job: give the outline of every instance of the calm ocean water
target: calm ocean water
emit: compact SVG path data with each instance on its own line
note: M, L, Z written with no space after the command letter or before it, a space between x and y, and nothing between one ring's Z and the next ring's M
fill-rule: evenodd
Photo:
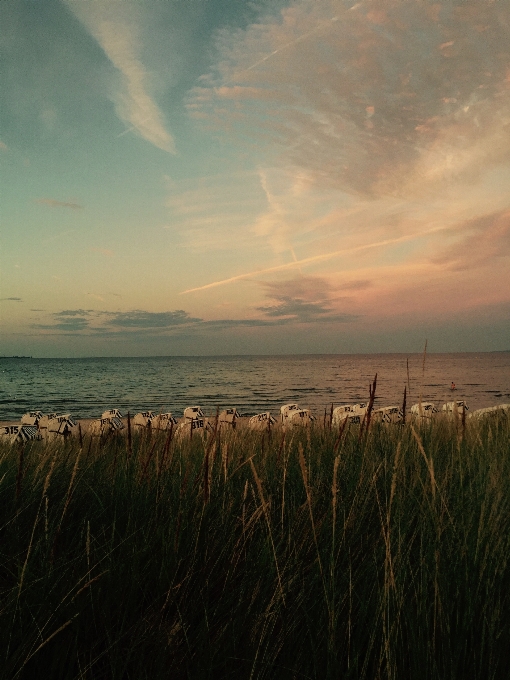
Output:
M30 359L0 358L0 420L17 419L26 411L36 409L46 412L69 412L78 418L98 417L104 409L115 407L132 414L145 409L171 411L178 417L187 405L201 405L206 414L214 414L217 407L237 407L240 412L249 414L269 410L276 414L283 403L296 402L320 415L332 405L368 400L368 386L377 371L376 406L400 404L407 381L407 360L409 365L410 404L417 402L421 392L423 400L440 403L451 398L450 385L453 380L457 387L456 396L467 400L470 410L510 401L510 352L492 353L430 354L426 356L424 377L422 370L423 356L418 354L257 356L54 359Z

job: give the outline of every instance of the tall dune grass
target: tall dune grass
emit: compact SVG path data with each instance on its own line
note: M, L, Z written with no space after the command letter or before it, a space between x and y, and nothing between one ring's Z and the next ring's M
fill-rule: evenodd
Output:
M510 648L510 421L504 414L487 422L440 420L422 425L386 426L373 422L360 438L358 429L318 428L288 432L219 431L204 442L199 436L178 440L148 432L104 442L86 437L71 441L0 448L1 542L0 587L0 662L5 678L147 679L170 678L237 678L496 679L508 677L505 650Z

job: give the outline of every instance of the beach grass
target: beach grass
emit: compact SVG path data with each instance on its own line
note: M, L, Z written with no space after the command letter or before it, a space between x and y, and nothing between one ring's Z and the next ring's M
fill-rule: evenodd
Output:
M438 418L432 422L387 425L372 422L363 432L352 426L340 431L327 425L253 433L241 428L179 439L149 430L126 437L74 439L0 447L0 636L0 664L5 678L100 679L239 678L489 679L508 678L505 648L510 649L510 419L504 412L484 421Z

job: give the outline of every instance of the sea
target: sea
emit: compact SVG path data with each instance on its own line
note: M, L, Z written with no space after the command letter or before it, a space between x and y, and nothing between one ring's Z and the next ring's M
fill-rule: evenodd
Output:
M297 403L320 417L333 406L369 400L369 387L377 375L375 407L401 404L405 387L408 406L419 401L431 401L438 405L454 398L465 400L471 410L510 402L510 352L486 353L332 355L242 356L50 359L0 357L0 420L18 420L27 410L68 413L77 418L97 418L105 409L118 408L124 414L142 411L169 412L180 418L185 407L199 405L207 415L214 415L217 408L236 407L240 413L248 415L268 411L276 415L283 404ZM452 381L456 385L455 393L450 390Z

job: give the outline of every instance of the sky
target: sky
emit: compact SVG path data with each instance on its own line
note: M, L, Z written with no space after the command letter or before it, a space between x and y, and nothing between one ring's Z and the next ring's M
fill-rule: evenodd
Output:
M371 0L309 0L258 2L239 0L14 0L0 3L2 67L0 125L0 354L48 357L399 352L430 352L510 350L510 4L504 0Z

